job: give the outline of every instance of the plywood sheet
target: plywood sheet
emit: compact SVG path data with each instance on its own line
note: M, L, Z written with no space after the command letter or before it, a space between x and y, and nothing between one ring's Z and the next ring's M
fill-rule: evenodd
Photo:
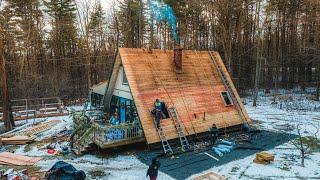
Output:
M17 145L26 144L31 142L37 137L33 136L32 137L28 136L12 136L14 137L4 138L0 138L1 143L6 144L10 144L14 145L13 144Z
M0 164L7 164L23 166L28 165L33 165L41 159L42 158L38 158L25 156L20 155L11 153L9 152L4 152L0 153Z

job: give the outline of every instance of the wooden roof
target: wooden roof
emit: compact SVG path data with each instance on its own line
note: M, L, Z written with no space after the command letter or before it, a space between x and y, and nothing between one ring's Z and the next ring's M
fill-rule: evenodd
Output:
M117 61L121 61L123 65L129 84L138 112L140 119L146 138L148 144L159 142L160 140L154 124L153 119L149 111L153 108L153 103L157 98L165 102L168 106L173 105L175 106L182 122L184 126L185 135L189 135L208 131L214 122L220 128L238 125L244 123L235 107L236 106L225 106L220 94L221 91L226 91L225 87L210 57L208 51L200 51L184 50L182 58L183 74L175 74L173 60L173 51L155 50L150 53L145 49L138 49L120 48ZM172 120L166 119L161 121L167 139L177 138L178 136ZM220 63L224 66L218 53L214 52ZM242 104L241 105L248 121L250 121ZM234 88L233 88L238 99L240 98Z

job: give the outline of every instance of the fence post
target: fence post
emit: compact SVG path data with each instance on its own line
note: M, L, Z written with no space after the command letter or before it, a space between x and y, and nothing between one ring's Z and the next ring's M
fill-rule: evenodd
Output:
M29 109L28 106L28 100L26 98L25 103L26 101L26 105L25 109L27 117L26 118L26 122L28 123L29 114L28 109Z

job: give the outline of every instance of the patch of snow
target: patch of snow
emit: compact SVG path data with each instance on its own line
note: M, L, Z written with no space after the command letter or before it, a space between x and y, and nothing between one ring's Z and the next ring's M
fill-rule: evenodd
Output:
M300 93L292 95L292 92L298 93L299 89L291 91L280 90L279 93L292 96L292 101L281 99L277 99L278 103L273 104L273 97L262 92L259 92L258 104L257 108L252 106L252 98L248 97L244 98L246 103L245 107L250 117L263 129L274 131L280 131L293 134L297 134L296 127L298 124L302 124L302 132L303 136L309 136L315 134L320 123L320 102L309 100L308 95ZM268 152L275 154L275 161L267 165L253 164L254 154L243 159L236 160L220 166L214 167L198 174L195 174L187 179L192 179L200 175L213 171L233 179L320 179L320 153L316 152L306 157L305 162L305 167L300 167L300 155L298 150L289 142L276 147ZM140 161L135 155L121 155L110 158L104 158L93 155L86 155L79 157L71 156L63 156L49 155L46 149L39 149L34 145L29 152L24 152L26 145L21 145L14 153L31 156L40 156L44 158L35 164L44 170L48 170L55 162L62 160L71 164L79 170L83 170L87 175L88 179L92 179L89 172L94 171L103 171L106 175L103 177L97 177L97 179L134 180L148 179L146 176L148 166ZM35 121L63 120L49 130L40 134L37 140L40 140L49 137L62 131L65 126L68 130L72 129L72 118L68 116L54 117L43 119L39 118ZM167 180L174 179L166 174L161 172L161 166L158 179L163 180ZM23 129L30 126L33 121L29 120L29 122L18 128ZM76 110L82 110L83 106L73 106L72 108ZM60 146L66 145L64 141ZM320 132L316 135L319 139ZM44 144L43 148L49 144ZM69 106L68 110L72 110Z
M277 100L278 104L273 104L273 97L267 95L262 92L259 93L258 106L254 107L252 105L253 102L251 97L244 98L246 109L250 117L258 122L262 129L274 131L280 131L293 134L297 134L296 128L298 124L302 124L302 136L314 136L320 127L320 102L318 101L309 100L306 94L296 94L292 95L292 92L282 90L277 93L280 93L290 95L294 98L291 101ZM268 165L264 165L253 163L254 155L249 156L243 159L237 160L220 166L214 167L208 170L190 177L187 179L192 179L198 176L212 171L228 177L231 179L308 179L320 179L320 152L315 152L305 158L305 167L301 167L301 162L299 151L289 142L276 147L268 152L269 152L275 155L275 161ZM316 136L320 139L320 131ZM298 90L293 91L298 92Z

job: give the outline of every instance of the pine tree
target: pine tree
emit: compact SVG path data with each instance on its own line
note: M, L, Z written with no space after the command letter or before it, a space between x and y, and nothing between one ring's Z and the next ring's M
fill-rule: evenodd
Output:
M144 39L143 35L145 30L145 24L144 5L142 1L143 0L125 0L120 3L118 14L119 26L119 28L121 36L120 38L123 45L123 46L128 47L142 47Z
M105 42L106 23L105 14L100 3L98 3L93 11L90 16L90 20L87 28L89 39L91 46L94 52L100 49Z
M44 5L47 7L46 11L51 17L53 19L51 24L52 28L50 40L51 42L51 47L53 47L53 57L65 57L74 54L76 49L75 49L77 37L77 29L75 24L76 22L76 13L75 15L76 8L73 0L51 0L49 1L44 1Z
M30 0L26 1L22 0L7 0L6 2L7 4L3 13L7 13L7 26L6 30L10 29L12 37L14 37L14 42L16 49L28 59L35 55L43 54L42 47L42 17L42 13L40 9L40 4L39 0Z

